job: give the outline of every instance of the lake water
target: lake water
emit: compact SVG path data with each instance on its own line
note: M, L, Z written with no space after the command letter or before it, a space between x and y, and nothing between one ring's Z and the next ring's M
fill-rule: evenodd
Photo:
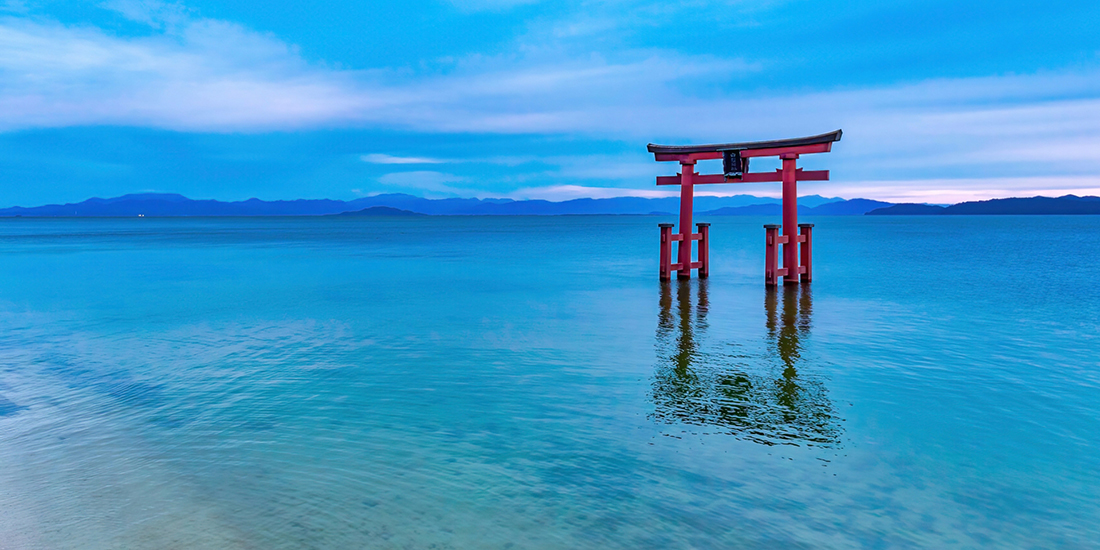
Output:
M0 219L0 548L259 548L1097 548L1100 537L1100 217L833 217L815 219L815 282L808 286L767 291L763 276L763 218L712 218L712 277L662 285L657 278L658 224L663 217L431 217L400 219Z

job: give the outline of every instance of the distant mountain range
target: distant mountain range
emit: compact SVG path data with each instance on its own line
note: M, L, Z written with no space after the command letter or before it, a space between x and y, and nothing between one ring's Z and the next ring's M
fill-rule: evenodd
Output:
M861 215L879 209L892 206L892 203L863 199L842 200L823 204L813 207L803 204L800 197L798 210L800 215L813 215L836 216ZM701 215L772 215L777 216L781 215L782 207L778 202L773 204L761 204L737 207L727 207L709 211L698 212Z
M867 215L1065 215L1100 214L1100 197L1089 196L1081 197L1073 195L1066 195L1058 198L1043 197L994 199L985 201L965 202L945 207L933 205L903 203L867 211Z
M109 199L94 198L78 203L32 207L0 208L0 217L137 217L236 216L313 216L345 214L366 216L429 215L566 215L609 214L632 215L657 214L670 215L679 211L679 198L656 198L624 197L600 199L579 199L564 201L459 198L429 199L403 194L386 194L346 201L319 199L315 200L265 201L253 198L243 201L194 200L177 194L133 194ZM923 204L896 204L859 198L848 200L811 195L799 198L799 215L822 216L875 215L1014 214L1100 214L1100 198L1069 195L1056 198L1042 197L999 199L961 203L947 207ZM739 195L730 197L695 197L694 210L700 215L722 216L755 215L779 216L781 212L781 200L772 198Z
M679 198L650 198L626 197L599 199L578 199L566 201L455 198L447 199L427 199L404 194L385 194L348 201L324 200L263 201L258 199L230 202L211 200L193 200L178 194L133 194L109 199L94 198L78 203L32 207L0 208L0 216L49 217L131 217L136 216L161 217L202 216L312 216L338 214L382 207L430 215L567 215L590 214L663 214L679 212ZM781 201L773 198L740 195L729 197L695 197L695 210L700 212L763 205L777 211ZM799 198L801 206L814 207L852 202L837 198L828 198L813 195ZM728 211L732 215L740 212Z
M418 213L406 210L383 206L373 206L361 210L339 213L334 216L350 217L373 216L386 216L390 217L413 216L424 216L425 214Z

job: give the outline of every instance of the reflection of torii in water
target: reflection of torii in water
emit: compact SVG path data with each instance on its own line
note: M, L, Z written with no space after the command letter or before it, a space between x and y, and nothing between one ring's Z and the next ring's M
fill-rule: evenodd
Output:
M770 289L765 300L768 335L776 347L784 368L777 374L775 367L751 365L749 356L724 356L700 351L699 341L708 329L707 316L709 304L706 280L699 279L697 300L692 300L693 285L690 280L662 283L657 335L660 362L653 383L654 419L671 424L688 424L770 445L778 444L831 446L838 443L841 431L826 389L819 379L801 377L796 368L802 349L801 339L809 335L812 307L809 286ZM672 285L676 285L676 314L673 310ZM782 295L782 310L778 311L779 295Z
M812 301L809 285L803 285L799 291L785 286L781 292L774 287L767 289L765 301L769 336L775 340L779 356L785 365L781 380L776 380L779 404L792 407L799 397L798 374L795 366L801 355L801 337L808 336L812 311ZM782 293L782 304L781 321L777 326L777 302L779 293Z

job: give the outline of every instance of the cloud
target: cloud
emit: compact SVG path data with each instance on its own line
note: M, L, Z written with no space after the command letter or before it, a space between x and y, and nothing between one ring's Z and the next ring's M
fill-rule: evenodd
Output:
M687 79L704 79L719 72L751 71L753 66L737 60L676 58L673 54L640 56L618 64L598 59L548 61L532 64L521 59L472 57L462 61L455 75L408 77L394 72L337 70L307 63L291 45L233 24L209 19L187 19L173 4L144 10L145 4L116 2L129 18L163 29L148 36L120 37L99 29L8 17L0 21L0 130L74 125L115 124L166 128L187 131L259 131L340 126L379 126L436 131L541 132L583 129L583 120L593 108L625 99L637 102L641 93L658 97L672 92L663 88Z
M651 156L643 153L639 146L639 154L618 156L600 155L546 157L546 162L557 166L552 174L563 179L600 180L606 181L623 180L651 180L660 175L668 175L679 168L668 164L654 162Z
M384 154L367 154L360 157L362 161L373 164L379 164L390 165L395 164L399 165L410 164L441 164L449 162L447 160L423 157L407 157L395 156Z
M503 11L514 8L518 6L538 3L544 0L449 0L449 3L453 5L458 10L466 12L485 11Z
M1042 190L1044 180L1056 189L1092 189L1097 186L1073 178L1100 172L1100 71L1088 67L1057 73L946 79L872 87L777 93L754 90L743 80L766 68L757 62L660 50L621 49L614 58L556 56L541 49L459 59L449 71L420 74L385 70L338 70L304 60L293 45L231 23L199 18L177 4L115 0L109 4L132 20L149 25L151 33L126 38L101 29L9 16L0 18L0 130L88 125L123 125L201 132L260 132L339 127L393 129L423 133L554 134L617 142L713 142L800 136L843 127L846 137L825 160L807 156L804 164L832 170L831 194L872 196L876 187L890 188L874 196L907 197L907 185L941 197ZM539 175L562 183L531 188L557 194L608 187L566 184L611 181L650 186L653 176L676 171L644 155L541 158L521 155L486 158L442 158L371 153L360 157L363 162L382 165L475 163L533 167L510 174L517 181ZM474 182L468 176L424 171L386 174L380 183L448 193L460 190L451 184ZM594 18L570 32L580 33L603 24ZM503 8L516 2L481 2L481 6Z
M192 16L191 11L181 3L175 2L165 2L157 0L107 0L101 4L101 7L114 11L132 21L146 24L158 29L162 29L170 27L175 27L182 23L186 23Z
M1076 177L997 178L912 180L894 181L889 180L802 184L798 195L804 196L813 194L854 198L868 198L898 203L922 203L947 204L996 198L1041 196L1056 197L1070 194L1100 196L1100 177L1083 176ZM679 190L653 188L641 189L572 185L554 185L523 188L504 194L476 194L481 197L501 197L519 200L534 199L561 201L583 198L637 197L646 198L679 197ZM781 198L781 192L776 185L731 185L727 186L706 186L695 189L695 196L709 196L722 197L749 194L761 197Z
M660 189L647 189L643 190L635 189L599 187L572 185L555 185L551 186L524 188L505 194L504 197L520 200L539 199L553 201L562 201L583 198L643 197L648 198L674 197L679 195L678 191L672 191Z
M338 120L386 103L386 99L358 92L346 75L310 68L286 44L230 24L207 20L190 23L177 34L157 34L148 37L126 38L115 37L96 29L2 17L0 31L0 129L101 124L117 124L187 130L231 131L294 128Z
M1077 177L969 178L900 180L878 180L823 184L803 187L803 193L813 192L835 196L872 198L892 202L949 204L994 198L1045 196L1054 197L1070 194L1100 196L1100 176L1081 176Z

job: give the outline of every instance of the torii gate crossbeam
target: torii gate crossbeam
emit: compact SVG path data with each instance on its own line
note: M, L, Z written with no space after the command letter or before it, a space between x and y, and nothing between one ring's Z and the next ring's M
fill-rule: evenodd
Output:
M680 232L672 235L671 224L661 224L661 279L671 279L671 271L677 271L677 278L690 278L692 269L698 269L701 278L709 275L709 224L699 224L699 233L691 233L694 186L704 184L782 182L782 235L778 235L778 226L766 224L766 284L775 285L781 275L785 284L812 280L812 224L797 224L797 181L825 181L829 179L829 171L805 171L796 167L799 155L830 152L833 143L841 139L842 131L801 138L767 141L687 146L668 146L649 144L647 149L659 161L672 161L681 163L681 173L675 176L658 176L656 185L681 185ZM776 156L782 160L782 168L773 172L749 173L749 158ZM698 160L723 159L723 174L705 175L695 174L694 166ZM699 241L699 261L691 262L691 243L694 239ZM679 242L677 262L671 264L671 244L674 240ZM783 268L778 267L775 246L783 245Z

